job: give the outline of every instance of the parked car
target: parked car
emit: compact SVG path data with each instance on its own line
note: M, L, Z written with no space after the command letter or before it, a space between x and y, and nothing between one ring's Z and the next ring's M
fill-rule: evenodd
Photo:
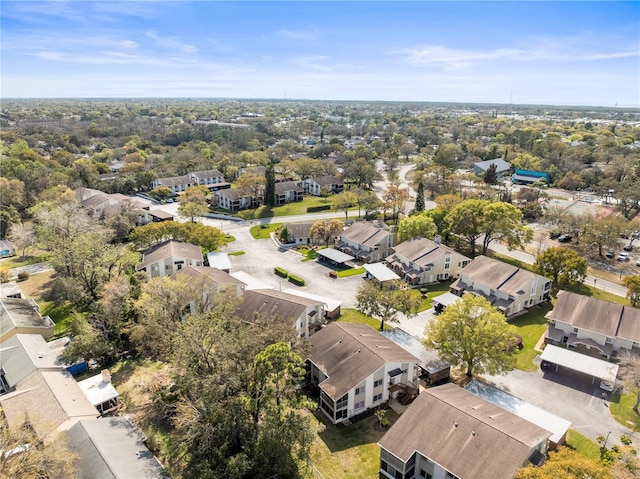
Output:
M571 236L566 234L562 234L556 239L561 243L566 243L570 242L572 238Z
M640 266L640 260L639 258L636 262L636 266Z
M614 258L615 254L616 253L612 250L608 250L605 254L606 257L609 258Z
M621 252L618 256L616 261L627 262L630 260L629 253L625 252Z
M549 235L550 239L558 239L561 235L561 233L557 231L551 231Z
M631 252L633 249L632 245L625 245L623 248L624 251Z
M611 392L612 391L614 390L615 386L615 385L613 382L609 381L601 381L600 385L600 389Z

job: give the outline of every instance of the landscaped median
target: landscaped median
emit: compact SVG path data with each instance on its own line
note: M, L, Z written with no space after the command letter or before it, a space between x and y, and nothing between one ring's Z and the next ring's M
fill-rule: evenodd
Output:
M305 286L305 280L297 275L291 274L283 268L279 267L274 267L274 274L286 279L293 284L300 286Z

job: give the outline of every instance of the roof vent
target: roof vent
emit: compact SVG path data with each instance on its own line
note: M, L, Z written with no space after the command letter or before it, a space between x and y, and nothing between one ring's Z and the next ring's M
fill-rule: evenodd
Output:
M38 354L38 358L40 359L44 358L44 352L39 352Z
M453 423L454 427L458 427L458 424L455 420Z
M472 436L475 436L473 437L477 436L477 433L475 431L472 431Z

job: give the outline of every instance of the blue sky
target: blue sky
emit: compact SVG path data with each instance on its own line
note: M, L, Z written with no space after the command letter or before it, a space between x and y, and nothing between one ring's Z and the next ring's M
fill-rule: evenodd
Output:
M640 2L361 2L280 2L148 1L118 2L2 0L0 18L1 97L6 98L23 97L206 97L347 100L449 101L581 105L640 107Z

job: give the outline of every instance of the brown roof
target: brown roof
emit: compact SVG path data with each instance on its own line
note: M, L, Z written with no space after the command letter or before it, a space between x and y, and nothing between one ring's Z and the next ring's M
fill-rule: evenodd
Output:
M81 419L98 417L99 413L82 391L73 377L67 371L34 371L18 384L17 390L0 397L0 403L8 423L9 427L18 427L23 423L26 414L38 437L42 440L58 428L65 429Z
M203 262L203 256L199 246L189 243L171 240L170 240L147 250L143 253L143 261L135 267L139 270L151 264L153 264L166 258L174 256L192 259Z
M284 182L279 182L275 184L275 193L278 195L283 195L287 193L285 192L292 191L302 193L304 192L303 188L299 186L296 182L292 181L282 181Z
M322 372L328 376L320 385L324 392L335 400L341 397L351 389L389 362L406 363L420 363L420 359L414 356L398 345L367 325L348 323L332 323L308 338L312 348L308 359L314 363Z
M461 271L461 276L476 281L480 284L489 288L502 291L511 295L519 295L525 293L531 280L537 277L539 281L545 283L551 280L531 272L491 258L482 255L477 257Z
M180 275L186 275L194 277L198 277L206 275L214 282L221 285L246 285L243 282L235 278L229 274L219 269L211 267L187 265L171 276L172 279Z
M423 267L432 264L435 259L444 255L460 254L450 248L444 245L436 243L431 240L423 238L415 238L401 243L393 248L395 252L404 257L411 262Z
M20 328L42 328L45 335L47 334L46 330L53 328L54 324L49 316L42 317L37 304L33 299L13 298L0 298L0 337L4 336L11 331Z
M162 219L173 219L175 216L175 214L166 211L161 209L152 209L154 210L149 210L149 215L151 215L157 218Z
M532 449L549 438L551 433L453 384L447 384L423 391L379 442L380 446L405 462L417 451L461 479L510 479L514 477L516 470L524 465L530 456Z
M355 243L368 246L372 248L379 244L392 233L369 222L356 222L341 233L341 238L345 239L345 238Z
M258 289L245 292L242 303L239 305L238 314L247 320L253 319L255 315L262 315L266 317L278 317L284 319L288 319L297 320L306 311L307 307L324 303L318 301L309 299L278 291L265 289Z
M559 291L554 309L545 315L547 319L559 321L570 324L577 328L586 330L612 337L618 337L631 340L640 343L640 309L600 300L566 291Z

